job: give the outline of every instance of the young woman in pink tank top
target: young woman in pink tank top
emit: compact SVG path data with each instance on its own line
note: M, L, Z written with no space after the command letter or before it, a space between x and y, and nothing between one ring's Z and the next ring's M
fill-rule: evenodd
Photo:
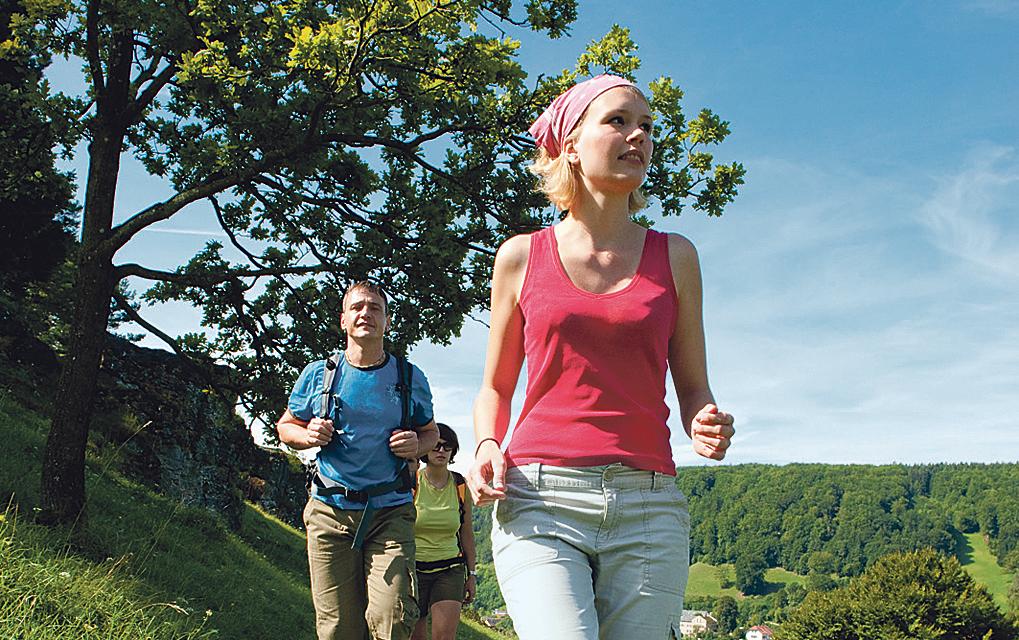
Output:
M666 368L671 371L684 426L698 455L721 461L733 435L733 417L715 406L706 372L699 264L694 246L682 236L645 230L631 218L646 203L640 191L653 149L651 112L646 98L630 81L604 74L577 85L557 98L530 129L540 148L532 169L552 203L567 214L561 223L533 234L513 237L498 250L492 282L491 323L484 379L473 410L478 449L467 479L476 505L496 503L492 534L495 569L517 633L524 640L547 638L584 640L680 637L679 626L689 561L686 500L675 486L665 399ZM525 400L511 439L503 449L517 377L526 356L528 372Z

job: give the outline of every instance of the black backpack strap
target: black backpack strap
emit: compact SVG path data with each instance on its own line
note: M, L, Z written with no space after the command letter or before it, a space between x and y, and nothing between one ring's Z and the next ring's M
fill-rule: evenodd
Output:
M411 423L412 405L412 393L413 367L406 358L393 354L397 364L398 380L397 386L400 396L401 412L400 430L413 430ZM404 490L412 491L416 486L416 475L410 471L409 465L405 462L398 475Z
M332 398L332 388L336 372L339 366L340 357L340 353L333 354L324 361L323 383L320 395L319 410L316 417L326 419L329 417L330 401Z
M401 402L401 419L400 426L401 430L408 430L413 428L410 423L412 410L412 396L413 366L404 357L393 354L396 360L398 373L398 390L400 394Z
M459 513L459 521L462 527L465 520L465 501L466 481L464 476L457 472L450 470L452 474L458 499ZM461 537L461 528L458 528L456 534L457 544L459 552L459 558L465 562L466 556Z
M455 483L459 506L460 523L464 523L465 513L465 507L464 503L465 499L466 483L465 477L459 473L451 470L452 475Z

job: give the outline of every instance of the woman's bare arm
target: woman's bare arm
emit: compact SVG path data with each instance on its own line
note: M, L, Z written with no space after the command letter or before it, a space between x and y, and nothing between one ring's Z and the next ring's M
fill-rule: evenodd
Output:
M501 246L496 257L492 281L490 329L482 384L474 405L474 420L476 440L479 444L474 463L467 477L474 503L482 505L503 497L505 461L499 447L508 430L512 398L524 357L523 344L523 319L519 306L519 298L527 263L530 246L530 236L515 236Z
M669 254L678 301L677 322L670 340L668 361L680 406L682 424L692 440L695 452L704 457L720 460L724 458L734 432L732 416L718 409L708 383L704 334L701 275L698 256L693 244L682 235L669 234Z

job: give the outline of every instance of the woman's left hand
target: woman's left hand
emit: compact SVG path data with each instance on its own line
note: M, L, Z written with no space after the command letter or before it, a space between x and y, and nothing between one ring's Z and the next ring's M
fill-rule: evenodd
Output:
M704 457L717 460L722 460L731 444L731 439L734 434L734 419L732 415L722 411L715 405L709 403L698 412L691 423L690 434L695 452Z
M476 592L476 577L468 574L465 586L465 595L463 601L463 605L468 605L473 602Z

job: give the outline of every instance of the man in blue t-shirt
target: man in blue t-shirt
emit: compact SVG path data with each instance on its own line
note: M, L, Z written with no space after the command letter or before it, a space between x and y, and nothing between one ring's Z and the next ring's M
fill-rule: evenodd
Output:
M397 486L407 460L415 460L432 449L438 440L427 379L415 366L412 377L410 422L414 429L400 430L402 412L398 363L384 351L384 334L388 326L386 293L375 283L367 281L353 284L344 295L340 323L347 336L347 346L334 374L327 418L316 417L323 389L325 361L308 364L298 379L277 428L282 442L296 449L321 447L317 456L319 480L313 486L312 495L304 511L312 591L319 640L409 639L418 615L414 594L414 533L415 511L408 486ZM353 541L363 518L363 541L358 548ZM366 511L365 493L373 509Z

